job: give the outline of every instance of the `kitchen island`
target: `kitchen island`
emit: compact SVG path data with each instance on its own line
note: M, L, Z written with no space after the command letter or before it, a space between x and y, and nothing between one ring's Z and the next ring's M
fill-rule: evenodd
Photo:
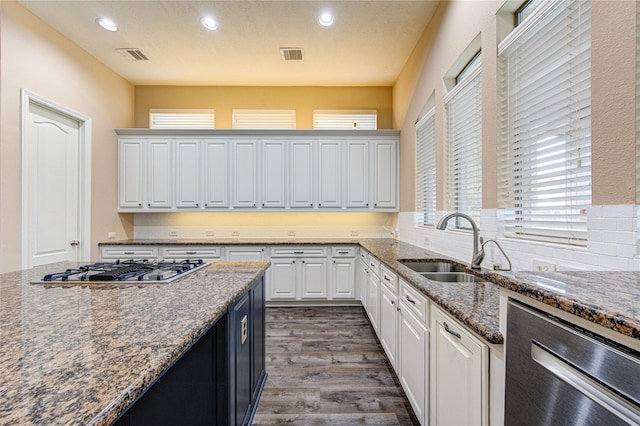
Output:
M40 280L46 273L78 265L70 263L48 265L25 271L0 275L0 406L0 424L109 424L115 420L188 349L219 320L256 280L260 280L269 264L265 262L235 264L222 262L212 265L188 276L166 284L81 285L77 284L31 284L31 280Z

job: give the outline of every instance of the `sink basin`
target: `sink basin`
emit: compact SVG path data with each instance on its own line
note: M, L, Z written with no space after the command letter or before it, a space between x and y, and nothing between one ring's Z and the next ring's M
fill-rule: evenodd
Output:
M404 262L399 262L416 272L422 273L425 272L464 272L467 270L464 266L447 263L446 262L432 261L421 262L415 261L408 261Z
M428 272L426 273L422 273L421 275L428 279L441 282L449 282L453 283L460 282L481 282L486 281L481 278L474 275L460 272Z

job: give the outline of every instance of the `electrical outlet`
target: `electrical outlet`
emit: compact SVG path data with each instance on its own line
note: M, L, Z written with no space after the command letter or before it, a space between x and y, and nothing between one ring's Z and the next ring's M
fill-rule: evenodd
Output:
M236 230L235 230L233 231L232 232L232 237L239 237L240 235L240 231Z
M355 237L359 236L359 231L357 230L351 230L350 236Z
M172 237L177 237L178 235L178 231L174 230L170 230L172 231L169 231L169 236Z
M534 259L533 262L533 269L537 271L546 272L556 271L556 264L538 259Z
M112 232L108 232L107 237L109 239L115 239L116 237L116 232L110 231Z
M214 231L210 230L206 230L208 231L205 231L205 236L208 237L214 237L215 235Z
M296 231L294 230L288 230L287 232L287 236L292 237L296 236Z

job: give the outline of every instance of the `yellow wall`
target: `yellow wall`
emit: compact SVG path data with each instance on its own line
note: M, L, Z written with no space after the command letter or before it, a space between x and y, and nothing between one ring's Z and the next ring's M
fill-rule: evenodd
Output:
M504 28L511 19L496 14L505 5L505 1L480 1L450 0L441 2L432 21L428 25L393 88L394 127L401 129L400 203L402 211L415 211L415 134L414 123L431 94L435 94L436 118L436 145L438 162L437 167L437 210L444 209L444 99L443 78L473 40L480 35L482 49L483 111L483 209L497 208L497 184L496 171L498 107L497 102L497 46L506 32ZM635 204L635 131L636 1L607 1L592 1L592 155L593 205ZM513 8L516 1L507 5Z
M135 111L135 127L149 128L149 110L153 108L206 108L215 110L216 128L231 129L231 109L296 109L297 129L313 129L313 109L374 109L378 112L378 129L392 129L392 87L253 87L231 86L136 86L135 91L136 100Z
M118 238L124 238L132 233L131 217L117 215L117 139L113 129L119 127L130 127L133 123L134 90L132 85L108 69L101 63L13 1L1 1L0 6L0 94L0 273L20 269L21 227L21 89L25 89L55 103L77 112L92 119L92 189L91 210L92 258L97 258L97 242L106 239L108 231L115 231Z

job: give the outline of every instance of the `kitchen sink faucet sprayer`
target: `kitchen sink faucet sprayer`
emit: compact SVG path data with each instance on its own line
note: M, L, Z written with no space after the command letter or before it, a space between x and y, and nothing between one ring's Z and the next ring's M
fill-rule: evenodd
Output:
M446 229L447 222L454 217L460 217L466 219L471 225L473 233L473 252L471 264L471 269L481 269L481 264L483 260L485 255L483 250L479 250L479 245L478 241L479 237L479 230L476 224L473 219L469 216L465 214L459 212L455 212L449 214L445 216L437 223L436 228L440 230Z

